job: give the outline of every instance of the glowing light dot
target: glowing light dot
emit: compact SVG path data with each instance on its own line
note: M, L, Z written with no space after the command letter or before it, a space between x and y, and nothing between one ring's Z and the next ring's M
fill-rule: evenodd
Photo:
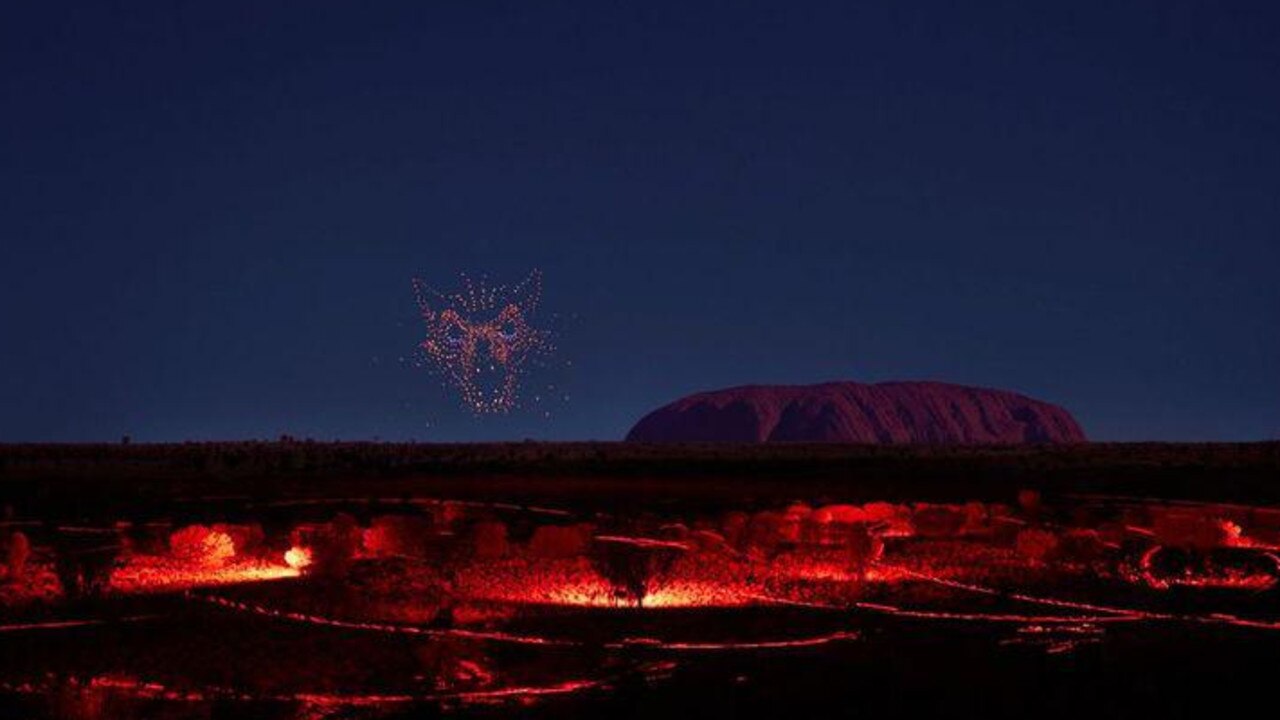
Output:
M299 570L310 565L312 561L312 556L309 549L295 546L286 551L284 555L284 559L287 565L295 570Z

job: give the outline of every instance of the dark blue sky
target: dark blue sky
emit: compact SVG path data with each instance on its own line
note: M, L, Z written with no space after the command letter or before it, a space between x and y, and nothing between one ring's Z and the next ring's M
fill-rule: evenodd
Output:
M1280 13L1276 2L852 3L112 2L7 4L0 20L0 440L182 439L296 436L355 439L617 438L646 410L693 390L753 382L932 379L1010 388L1065 405L1096 439L1256 439L1280 436ZM447 288L462 271L515 282L535 266L544 271L544 309L560 314L563 400L548 419L532 411L478 421L459 411L431 376L402 362L419 339L410 276Z

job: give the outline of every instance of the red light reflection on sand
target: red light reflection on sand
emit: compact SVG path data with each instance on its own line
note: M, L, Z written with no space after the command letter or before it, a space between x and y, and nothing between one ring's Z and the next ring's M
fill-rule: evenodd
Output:
M298 577L300 573L297 568L256 560L235 561L220 567L213 567L187 563L157 556L135 556L111 573L110 589L116 593L128 594L172 591L194 588L278 580Z
M592 608L634 608L637 603L624 597L583 558L566 560L545 560L541 562L509 561L478 566L460 574L457 585L459 595L473 601ZM677 566L676 572L647 589L639 604L642 608L737 607L755 603L746 584L713 574L706 568Z

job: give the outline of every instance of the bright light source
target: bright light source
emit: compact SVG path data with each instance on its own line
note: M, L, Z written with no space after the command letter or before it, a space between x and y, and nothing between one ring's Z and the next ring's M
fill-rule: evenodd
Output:
M295 546L289 549L284 555L285 562L293 569L299 570L311 564L312 560L310 549Z

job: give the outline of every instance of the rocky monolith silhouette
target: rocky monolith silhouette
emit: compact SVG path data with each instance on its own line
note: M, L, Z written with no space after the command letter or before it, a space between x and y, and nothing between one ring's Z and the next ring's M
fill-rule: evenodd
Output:
M821 442L885 444L1035 444L1084 442L1087 438L1074 418L1064 408L1008 391L971 387L938 382L888 382L872 384L835 382L804 386L744 386L695 394L679 399L646 415L629 432L626 440L641 442Z

